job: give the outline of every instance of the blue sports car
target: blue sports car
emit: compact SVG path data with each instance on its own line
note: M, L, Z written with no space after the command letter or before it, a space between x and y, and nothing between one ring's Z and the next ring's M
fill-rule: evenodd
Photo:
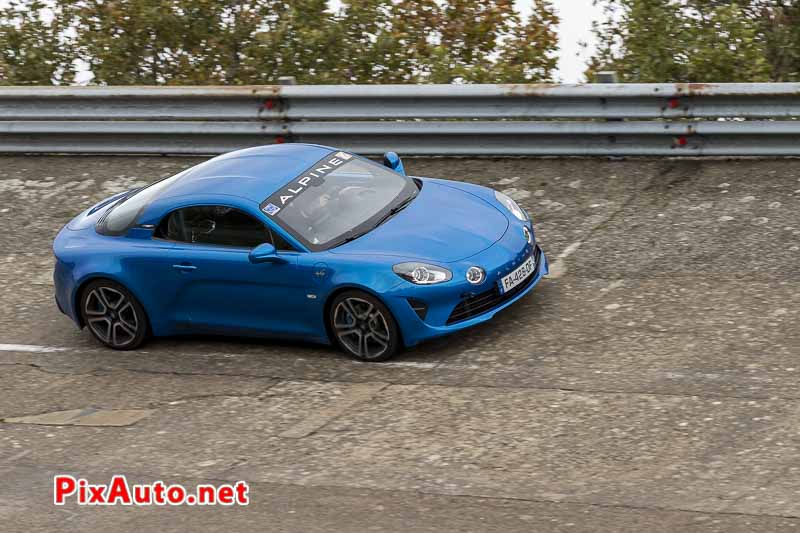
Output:
M387 360L400 349L483 322L528 293L548 270L548 262L536 242L530 217L509 196L487 188L466 183L406 176L400 157L389 151L381 165L354 154L324 146L301 144L282 144L242 150L219 156L148 186L112 196L78 215L60 231L54 242L56 302L60 310L104 344L115 349L135 349L149 337L192 333L289 337L336 344L353 357L367 361Z

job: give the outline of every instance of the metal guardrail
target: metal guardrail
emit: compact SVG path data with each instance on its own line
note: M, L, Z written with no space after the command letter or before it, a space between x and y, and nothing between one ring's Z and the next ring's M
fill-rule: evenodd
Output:
M214 154L249 146L283 142L304 142L328 144L366 154L378 154L388 150L421 155L660 155L775 156L800 154L800 83L772 84L607 84L585 85L407 85L183 87L0 87L0 152Z

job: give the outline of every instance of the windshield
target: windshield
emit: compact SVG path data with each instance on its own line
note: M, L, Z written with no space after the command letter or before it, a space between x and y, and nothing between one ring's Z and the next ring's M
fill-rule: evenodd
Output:
M277 221L290 233L314 252L337 246L350 239L355 238L369 231L386 219L393 209L406 204L419 192L413 180L370 161L342 152L337 152L327 156L279 190L261 204L262 211Z

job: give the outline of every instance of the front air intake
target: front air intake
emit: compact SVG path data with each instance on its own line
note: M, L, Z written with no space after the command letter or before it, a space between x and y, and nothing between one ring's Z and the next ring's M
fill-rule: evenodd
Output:
M428 311L428 307L426 303L420 300L412 298L408 298L408 302L411 307L420 319L424 321L426 317Z

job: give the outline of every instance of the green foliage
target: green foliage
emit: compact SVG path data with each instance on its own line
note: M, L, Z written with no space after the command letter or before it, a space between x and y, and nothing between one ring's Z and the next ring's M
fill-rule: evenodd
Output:
M706 15L701 14L693 36L693 40L686 66L688 80L700 82L739 81L758 82L769 81L770 69L767 59L765 42L759 30L757 21L746 17L744 11L735 3L711 8Z
M645 83L680 79L685 75L681 64L683 51L681 41L683 37L683 27L678 7L673 3L662 0L610 0L605 7L608 18L596 27L600 45L598 51L590 65L590 71L605 70L616 70L623 81L633 81Z
M215 9L215 1L152 0L64 0L76 17L77 37L75 43L77 57L87 62L94 74L96 82L119 84L163 84L196 82L208 76L200 49L209 29L209 17Z
M335 83L337 78L336 69L332 68L331 61L334 57L338 43L332 27L333 21L332 15L326 11L326 0L294 0L286 2L277 0L253 0L259 7L258 12L262 14L254 22L255 33L239 35L221 49L237 49L237 42L241 45L237 51L244 67L239 76L226 78L227 83L272 83L280 76L295 76L299 83Z
M327 0L7 0L0 9L0 84L56 84L72 82L76 64L86 64L94 75L93 84L226 84L273 83L280 76L295 76L299 83L513 83L552 81L556 66L558 19L550 0L530 0L532 14L526 21L515 11L513 0L343 0L337 13L329 12ZM591 81L598 70L616 70L624 82L800 81L800 0L595 0L605 7L606 16L594 26L600 44L590 61L586 75Z
M11 7L0 11L0 83L47 83L71 80L73 62L85 63L94 75L93 83L117 85L134 84L228 84L273 83L279 76L293 76L301 83L535 82L551 80L555 67L557 17L549 0L533 0L533 15L525 22L513 8L513 0L343 0L337 13L329 12L327 0L12 0ZM45 1L51 9L43 11L55 16L41 16Z
M762 27L767 49L767 60L771 68L770 79L774 81L800 81L800 2L793 1L764 1L758 6Z
M343 83L369 83L377 79L383 82L394 77L393 66L401 52L398 42L392 31L392 2L388 0L349 0L343 2L341 10L335 18L333 30L339 43L338 47L339 57L333 61Z
M503 44L501 49L500 60L495 68L492 81L511 83L526 83L550 79L557 66L557 58L550 52L558 48L558 37L556 29L560 21L555 13L549 0L534 0L530 19L524 24L520 24L511 29L511 36Z
M387 61L387 82L393 83L430 81L434 67L435 50L442 13L440 7L435 0L400 0L392 3L390 23L390 33L394 46L391 56Z
M499 40L509 36L512 28L518 21L518 17L513 8L512 0L486 0L482 1L462 0L451 0L443 9L440 17L439 36L440 43L435 48L431 75L433 83L450 83L457 80L482 83L488 81L494 66L491 55L498 47Z
M605 7L606 18L594 26L600 45L590 63L586 76L591 80L599 70L615 70L625 82L742 82L781 81L797 78L800 53L800 29L798 25L798 2L769 0L731 1L711 0L596 0Z
M69 44L62 35L69 22L68 14L60 7L56 7L55 11L46 12L47 5L41 1L13 0L0 10L0 84L33 85L48 85L72 77L71 50Z

